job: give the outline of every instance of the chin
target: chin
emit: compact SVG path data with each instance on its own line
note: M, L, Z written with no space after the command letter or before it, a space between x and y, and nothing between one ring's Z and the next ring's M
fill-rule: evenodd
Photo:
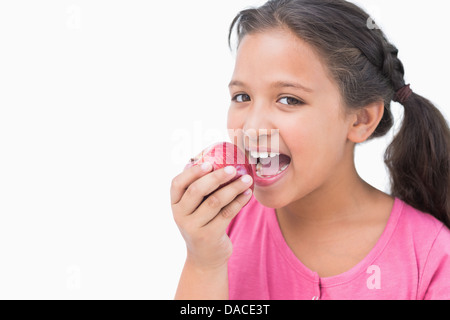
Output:
M256 189L255 188L254 195L255 199L261 204L266 207L268 208L279 209L284 207L288 205L290 201L286 198L287 199L280 199L280 196L276 194L272 194L272 195L260 192Z

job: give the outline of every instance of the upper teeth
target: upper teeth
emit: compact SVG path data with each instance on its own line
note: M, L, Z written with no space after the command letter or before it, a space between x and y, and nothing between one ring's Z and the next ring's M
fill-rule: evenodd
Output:
M261 158L266 159L264 158L272 157L270 158L276 157L280 155L280 153L270 152L271 153L265 152L250 151L251 157L256 158Z

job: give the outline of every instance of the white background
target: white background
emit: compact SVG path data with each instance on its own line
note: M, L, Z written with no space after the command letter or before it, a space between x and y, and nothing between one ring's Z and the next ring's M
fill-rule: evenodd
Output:
M245 0L100 1L96 0L12 1L0 0L0 299L173 299L185 255L184 243L172 218L169 195L170 184L189 158L211 143L226 138L226 117L229 100L227 87L233 68L233 56L227 46L228 27L237 12L251 5L259 5L265 1ZM399 50L406 72L406 80L415 91L433 101L450 120L448 78L449 22L443 0L415 1L359 0ZM388 180L382 158L385 149L392 136L393 130L386 137L358 147L356 160L360 176L379 189L388 191ZM402 110L398 104L393 104L397 128Z

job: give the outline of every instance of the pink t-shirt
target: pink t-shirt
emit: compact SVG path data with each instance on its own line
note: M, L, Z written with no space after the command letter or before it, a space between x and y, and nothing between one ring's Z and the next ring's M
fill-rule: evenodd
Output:
M323 278L303 265L291 250L285 241L279 226L275 210L261 205L253 196L248 205L244 207L227 229L233 244L233 253L229 261L229 297L233 300L298 300L325 299L342 300L385 299L390 300L399 299L403 300L416 299L450 299L450 230L431 215L420 212L397 198L385 229L374 248L363 260L350 270L337 276Z

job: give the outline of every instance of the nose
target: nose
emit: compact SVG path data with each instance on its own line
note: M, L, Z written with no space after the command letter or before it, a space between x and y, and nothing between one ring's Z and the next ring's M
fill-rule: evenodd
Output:
M244 135L253 138L260 136L267 135L271 128L273 128L273 125L270 120L270 113L269 108L261 103L254 100L251 107L248 110L245 116L244 125L243 127Z
M278 145L276 142L278 138L279 134L279 130L272 121L270 113L266 108L260 108L253 106L247 114L244 125L243 130L244 144L244 148L256 150L257 148L268 149L276 149Z

